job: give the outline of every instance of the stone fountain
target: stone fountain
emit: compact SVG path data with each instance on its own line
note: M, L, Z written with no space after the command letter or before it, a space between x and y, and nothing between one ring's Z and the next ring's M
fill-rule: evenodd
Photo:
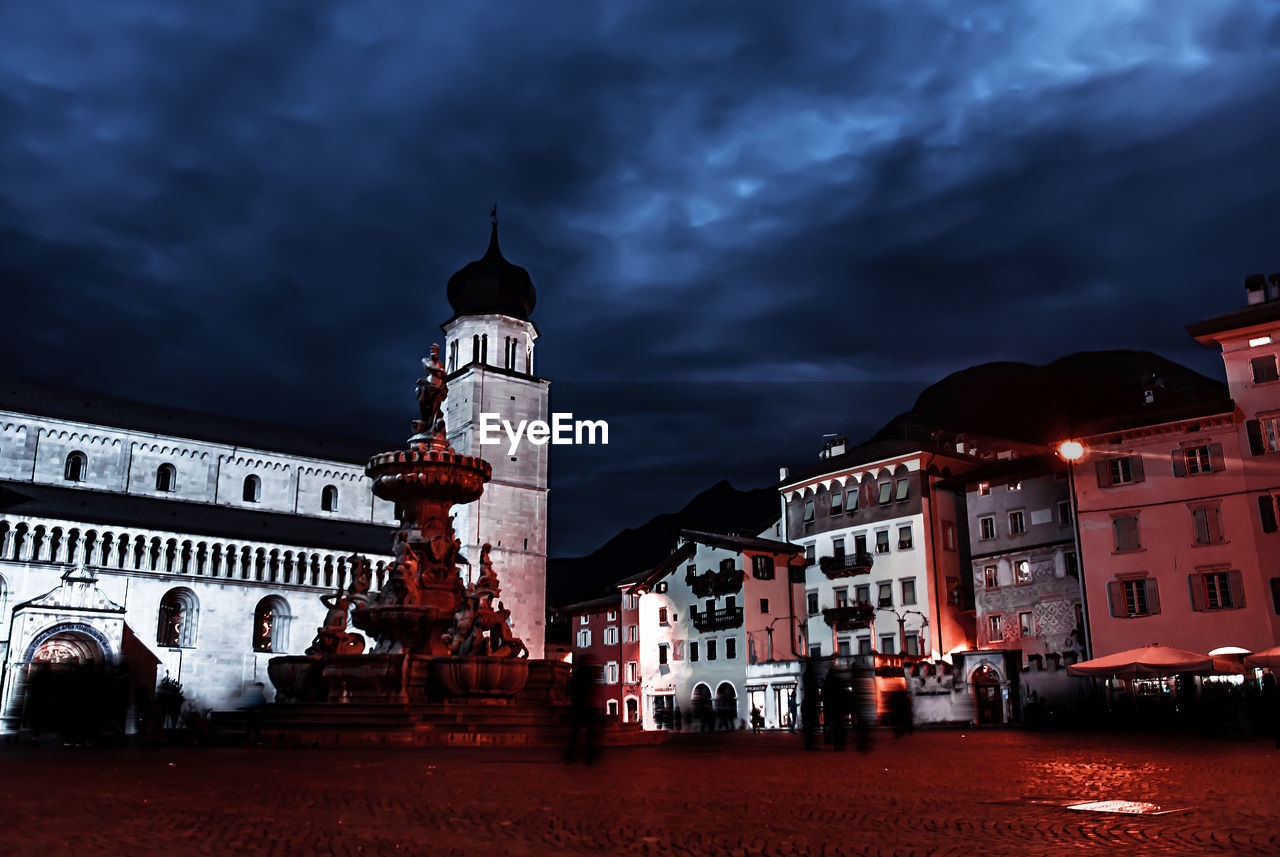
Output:
M279 700L304 704L398 706L466 701L492 704L510 700L523 690L529 677L528 653L522 641L511 633L509 613L498 599L502 589L486 543L474 567L461 553L461 541L455 536L450 508L479 499L492 472L488 461L454 452L446 437L442 406L448 389L437 345L433 345L416 389L420 413L405 449L376 455L365 466L376 496L396 503L401 518L393 543L394 561L379 592L371 592L372 570L366 557L353 556L350 584L320 598L329 612L305 655L272 658L268 670ZM464 583L463 568L478 572Z

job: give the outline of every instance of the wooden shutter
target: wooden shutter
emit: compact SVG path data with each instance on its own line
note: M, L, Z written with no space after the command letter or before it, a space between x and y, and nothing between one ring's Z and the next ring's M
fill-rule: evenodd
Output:
M1095 462L1095 466L1099 487L1103 488L1107 488L1111 487L1109 461L1105 459L1100 459Z
M1192 611L1202 611L1204 608L1205 596L1205 588L1203 575L1197 573L1188 575L1188 584L1191 606Z
M1227 573L1231 598L1231 604L1233 608L1241 608L1245 607L1245 597L1241 571L1237 570L1230 570Z
M1143 464L1141 456L1135 455L1129 457L1132 480L1135 483L1144 481L1144 475Z
M1271 495L1267 494L1263 494L1257 498L1262 529L1267 533L1273 533L1277 531L1277 520L1275 504Z
M1127 614L1125 600L1123 583L1117 580L1113 580L1107 583L1110 612L1111 617L1124 618Z
M1246 421L1246 428L1250 449L1251 455L1256 456L1264 454L1265 450L1260 420L1254 419Z
M1214 443L1209 445L1209 453L1211 468L1212 472L1219 472L1225 470L1225 462L1223 449L1223 445L1219 443Z
M1157 580L1151 578L1145 579L1149 615L1160 614L1160 605Z
M1206 524L1208 531L1209 543L1223 543L1225 535L1222 528L1221 511L1219 507L1215 506L1206 508Z
M1171 462L1173 475L1176 477L1182 477L1186 476L1186 459L1185 454L1181 448L1176 448L1171 451Z

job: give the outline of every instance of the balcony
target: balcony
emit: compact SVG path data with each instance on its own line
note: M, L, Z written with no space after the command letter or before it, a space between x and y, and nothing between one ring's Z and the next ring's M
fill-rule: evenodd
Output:
M870 626L876 612L876 608L868 602L857 602L841 607L827 608L822 611L824 621L831 627L837 631L850 631L864 629Z
M737 593L741 590L745 575L741 569L735 568L719 571L710 570L700 574L695 574L691 571L686 572L686 583L691 589L695 597L702 599Z
M700 611L694 606L690 611L690 618L696 629L702 632L707 632L740 627L742 626L744 616L742 607L723 608L710 611Z
M856 552L858 553L832 557L822 557L819 562L822 572L830 579L841 579L869 573L873 564L873 556L867 552Z

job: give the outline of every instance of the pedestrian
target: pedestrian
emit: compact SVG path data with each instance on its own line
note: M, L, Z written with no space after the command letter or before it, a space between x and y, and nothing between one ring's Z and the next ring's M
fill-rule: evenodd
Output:
M1262 708L1264 720L1274 740L1276 748L1280 750L1280 687L1277 682L1277 676L1273 673L1268 673L1262 677Z
M803 730L804 746L805 751L817 751L817 745L819 688L813 669L812 664L806 663L802 679L802 685L800 705L801 726Z
M759 734L761 727L763 726L764 720L763 716L757 706L753 706L751 712L751 725L753 734Z
M796 692L794 689L790 692L788 701L789 721L789 727L790 731L794 732L796 728L797 708L797 703Z
M829 732L834 750L843 752L845 748L846 720L848 713L846 702L847 698L843 682L834 670L828 673L822 690L824 722Z
M582 759L588 763L594 762L596 754L595 740L596 713L592 698L597 679L596 662L589 652L585 652L575 657L570 676L570 734L565 756L566 762L577 762L580 743Z

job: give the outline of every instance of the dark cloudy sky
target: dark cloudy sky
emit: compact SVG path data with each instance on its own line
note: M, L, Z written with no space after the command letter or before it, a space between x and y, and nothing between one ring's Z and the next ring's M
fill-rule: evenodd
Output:
M552 553L580 553L724 477L743 487L769 484L780 465L809 459L827 431L866 436L947 372L992 359L1044 362L1080 349L1146 348L1218 377L1218 360L1185 337L1184 324L1242 305L1244 275L1280 269L1280 5L1275 2L942 2L755 3L577 2L53 2L0 4L0 280L4 292L2 374L194 408L402 441L420 356L448 316L446 278L485 249L490 204L499 201L505 255L530 271L538 288L539 370L553 379L553 408L611 421L614 442L606 453L557 449L552 463Z

